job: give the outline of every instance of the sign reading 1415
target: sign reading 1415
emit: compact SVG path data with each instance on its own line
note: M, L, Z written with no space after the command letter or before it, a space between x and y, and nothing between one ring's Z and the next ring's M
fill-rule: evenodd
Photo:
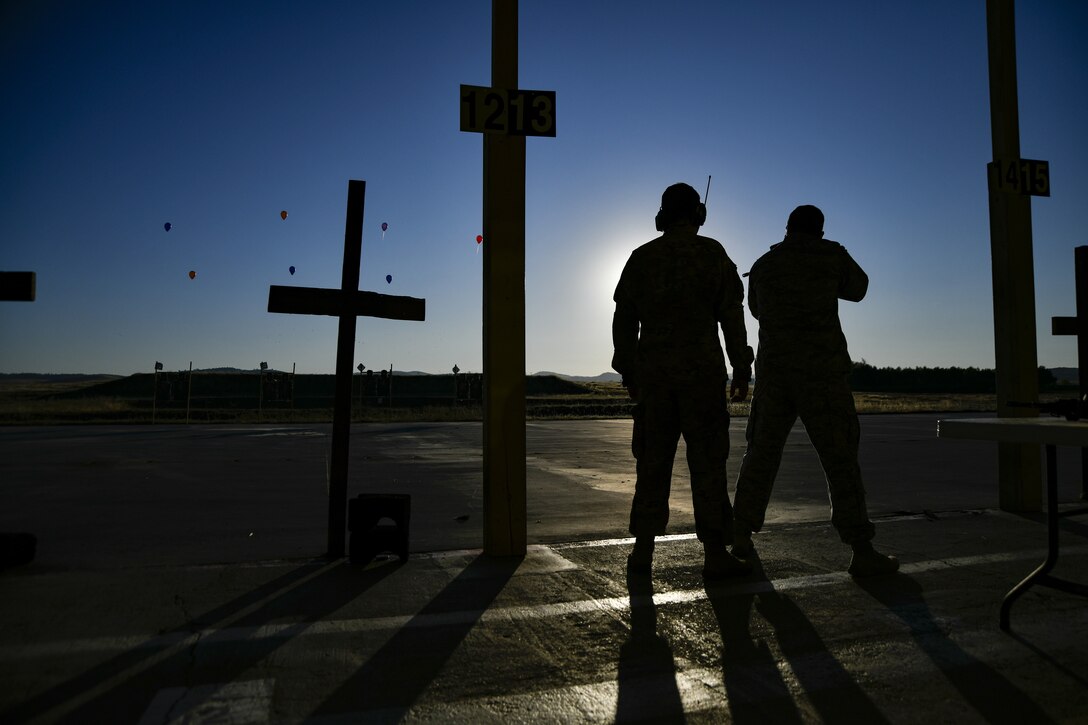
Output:
M554 91L511 90L465 85L461 86L460 131L531 136L555 136L556 95Z
M1037 196L1050 196L1050 178L1048 161L1021 159L1013 162L998 160L988 164L991 186L999 191Z

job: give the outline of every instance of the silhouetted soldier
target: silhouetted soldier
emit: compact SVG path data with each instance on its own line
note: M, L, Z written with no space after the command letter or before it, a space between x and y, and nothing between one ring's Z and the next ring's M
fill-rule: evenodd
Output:
M747 397L753 354L747 342L743 311L743 287L735 266L718 241L697 234L707 212L693 187L678 183L665 190L655 224L664 234L634 250L625 266L614 295L616 307L613 323L614 366L635 403L632 449L638 472L629 526L637 541L627 561L631 571L650 572L655 536L664 534L669 516L669 496L673 463L680 434L686 440L697 536L705 548L704 577L712 578L750 571L750 567L727 552L732 533L732 512L727 489L726 463L729 446L726 386L728 378L718 333L719 324L724 333L728 355L733 368L732 399L739 402Z
M875 551L870 543L875 529L868 517L858 459L859 425L848 380L851 362L838 316L838 299L858 302L867 294L868 276L839 243L823 239L824 216L818 208L807 205L796 208L788 218L786 238L757 260L750 271L748 305L759 324L759 344L756 362L756 385L747 426L747 445L736 488L734 554L747 557L752 550L751 533L761 529L787 436L799 415L819 456L826 478L832 506L832 521L843 542L854 548L849 572L856 577L896 571L899 561Z

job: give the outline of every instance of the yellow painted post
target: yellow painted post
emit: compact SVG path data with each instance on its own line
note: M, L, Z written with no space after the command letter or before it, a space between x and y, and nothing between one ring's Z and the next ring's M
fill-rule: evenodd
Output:
M523 556L526 550L525 335L525 136L488 133L484 134L483 213L483 413L483 486L484 552L500 556ZM518 89L518 0L492 0L492 88Z
M999 189L992 173L989 178L989 200L993 283L997 406L999 417L1035 417L1038 411L1029 408L1011 408L1008 402L1031 403L1038 401L1038 376L1030 196ZM1020 156L1013 0L987 0L987 19L991 120L993 157L997 171L1011 164L1019 165ZM1005 511L1036 511L1041 509L1041 460L1039 446L999 443L999 505Z

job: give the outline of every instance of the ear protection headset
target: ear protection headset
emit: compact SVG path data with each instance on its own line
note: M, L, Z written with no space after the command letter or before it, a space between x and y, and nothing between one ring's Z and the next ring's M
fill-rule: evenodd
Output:
M711 176L708 176L707 190L702 201L696 205L692 218L697 226L701 226L705 223L707 215L707 209L705 203L709 193ZM675 221L675 215L671 212L666 212L662 207L655 217L655 227L657 231L664 232L667 226Z

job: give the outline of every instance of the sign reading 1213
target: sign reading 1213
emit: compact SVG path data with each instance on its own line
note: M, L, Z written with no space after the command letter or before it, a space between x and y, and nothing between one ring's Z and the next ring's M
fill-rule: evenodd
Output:
M461 85L460 131L530 136L556 136L555 124L556 96L555 91L509 90L467 85Z

